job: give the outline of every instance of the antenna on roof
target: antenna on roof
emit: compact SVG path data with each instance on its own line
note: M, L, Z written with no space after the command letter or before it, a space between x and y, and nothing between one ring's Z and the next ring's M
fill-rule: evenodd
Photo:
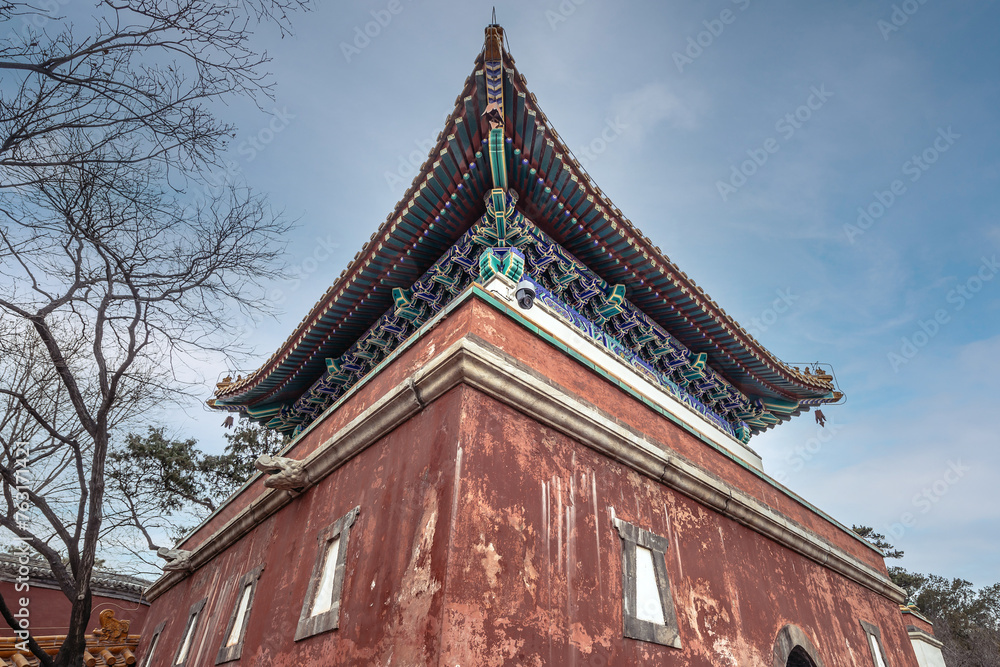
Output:
M492 11L492 25L497 25L496 14L495 6L493 6Z

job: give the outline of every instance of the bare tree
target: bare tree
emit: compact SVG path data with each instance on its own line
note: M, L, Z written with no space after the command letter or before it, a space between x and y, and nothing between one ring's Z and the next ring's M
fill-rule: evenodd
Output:
M0 460L5 523L12 522L23 532L35 534L39 549L25 542L6 546L8 550L26 562L36 559L38 552L59 558L58 540L74 530L71 520L74 496L70 479L80 466L86 465L88 441L84 429L73 417L68 394L41 342L26 323L9 317L5 313L0 322L0 400L3 412L0 421L0 445L3 451ZM64 340L64 354L68 361L75 359L80 347L80 339L74 341ZM18 629L7 601L0 595L0 612L11 628ZM37 655L40 649L29 636L30 648ZM66 447L65 440L78 443L78 447ZM39 510L43 517L33 516Z
M192 205L185 202L183 190L202 181L219 162L234 127L218 119L212 109L236 94L259 102L270 94L266 55L253 48L249 37L254 26L269 21L284 36L290 29L289 12L307 7L308 0L249 0L218 4L211 0L99 0L86 12L64 0L0 3L6 34L0 33L0 315L0 397L5 403L0 429L1 528L45 558L72 607L66 640L53 660L32 643L31 650L43 665L80 665L92 603L91 580L97 553L116 523L105 520L107 459L112 437L140 424L137 417L179 395L188 364L207 351L233 351L234 315L260 306L260 283L273 277L285 226L260 197L235 183L225 183ZM0 611L10 625L15 621L1 596Z
M263 279L274 278L274 246L287 229L262 200L234 187L203 207L190 209L157 187L163 169L152 163L141 166L96 160L86 165L46 167L46 176L18 189L18 199L0 213L5 217L0 227L0 308L7 328L20 330L19 338L5 337L8 347L27 347L33 355L6 357L16 372L0 378L0 393L10 402L8 454L0 469L6 505L0 524L44 556L72 607L67 638L54 662L36 651L43 664L80 664L91 607L90 581L104 526L106 460L113 432L135 423L138 416L175 396L182 382L183 362L206 350L223 351L233 332L232 307L253 308ZM23 452L15 442L28 442L31 484L23 485ZM22 492L38 515L35 522L23 522Z
M168 167L180 177L214 162L235 128L218 120L211 110L212 101L236 94L259 100L270 94L271 84L264 69L268 56L253 49L249 40L253 24L268 19L284 34L289 30L289 11L307 7L308 0L244 0L220 4L210 0L99 0L93 8L91 29L81 34L77 25L65 15L67 0L43 0L39 2L0 2L0 15L11 30L0 43L0 66L6 84L0 98L0 167L34 167L0 180L0 187L8 188L24 183L22 179L45 178L47 172L36 168L71 165L80 166L102 161L130 164L152 160ZM67 141L66 134L84 130L88 141L81 145Z

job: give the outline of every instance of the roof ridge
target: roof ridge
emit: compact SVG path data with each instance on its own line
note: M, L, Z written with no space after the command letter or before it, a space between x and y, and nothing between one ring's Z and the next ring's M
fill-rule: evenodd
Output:
M587 171L551 123L510 54L502 46L503 35L500 26L488 26L486 41L432 148L406 192L342 272L281 345L259 368L234 382L228 377L217 385L216 398L208 402L213 407L272 415L282 406L298 399L291 393L323 371L323 357L338 356L369 331L392 306L389 290L409 288L488 208L477 196L522 188L517 204L606 283L625 282L633 292L632 303L696 353L709 353L708 364L736 387L770 401L790 415L816 404L840 399L831 375L802 373L771 353L682 270L618 208ZM421 246L433 229L435 237Z
M648 245L648 249L654 251L673 273L691 288L695 294L703 298L704 304L712 308L732 330L732 335L741 334L747 343L754 348L760 362L767 364L766 358L770 358L778 364L780 370L790 379L821 389L833 389L833 384L818 379L813 375L806 375L795 370L772 353L730 315L692 278L671 260L668 255L632 222L611 200L586 170L575 155L556 130L552 126L533 92L530 97L536 112L544 124L549 135L553 137L570 159L570 166L586 177L587 183L614 214L623 225L641 241ZM526 78L512 62L512 72L518 76L527 91ZM695 327L702 328L697 322L691 322Z
M456 98L453 110L446 118L445 126L438 134L434 148L418 169L418 174L392 210L354 257L315 304L281 345L258 368L251 372L241 381L228 383L223 387L221 382L215 398L220 398L252 385L251 379L273 363L290 342L294 340L309 320L314 319L314 315L321 304L331 299L332 295L335 291L343 291L342 281L355 269L360 259L373 245L378 237L383 235L391 221L399 217L406 208L406 203L412 202L421 182L420 176L425 173L435 154L440 154L447 138L446 131L459 115L464 100L470 97L469 92L475 90L475 77L477 70L483 63L483 52L475 58L473 73L467 76L462 90ZM209 401L210 405L214 406L214 401Z
M134 576L115 572L111 570L95 568L92 583L93 587L112 591L116 590L137 595L141 595L143 591L151 585L151 581ZM27 563L22 562L22 557L4 553L0 553L0 580L5 573L20 574L21 567L30 567L33 580L42 581L51 578L55 583L55 576L48 562L42 557L35 555L29 557Z

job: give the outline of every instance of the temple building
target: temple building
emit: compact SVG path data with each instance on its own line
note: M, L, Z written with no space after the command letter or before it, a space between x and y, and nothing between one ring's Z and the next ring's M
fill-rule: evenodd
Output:
M145 593L151 603L137 654L145 667L216 665L634 665L811 667L940 667L944 664L931 625L912 609L901 609L905 594L888 577L882 553L831 517L769 477L752 445L752 436L841 397L830 373L787 366L755 340L608 201L551 127L504 46L502 27L489 25L483 48L427 161L399 204L280 348L256 372L219 384L211 406L252 419L293 437L280 456L258 459L259 473L169 553L165 573Z

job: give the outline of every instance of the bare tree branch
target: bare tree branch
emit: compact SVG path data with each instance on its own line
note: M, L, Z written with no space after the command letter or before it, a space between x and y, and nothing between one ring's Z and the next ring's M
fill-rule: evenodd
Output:
M193 379L182 370L209 354L229 356L235 352L233 310L250 313L262 307L261 286L276 275L287 226L261 196L232 181L193 204L185 200L181 185L198 184L219 160L235 129L211 113L219 101L245 95L259 104L271 94L266 55L252 48L252 27L266 20L288 33L290 11L308 8L308 0L249 0L222 5L206 0L105 0L98 3L85 33L66 18L22 2L0 2L0 18L25 17L25 27L0 41L0 231L0 406L0 528L22 539L47 560L71 606L66 639L54 661L33 649L40 661L62 666L80 664L92 603L91 580L101 545L141 535L145 547L154 548L159 524L148 506L127 492L151 481L108 452L156 406L183 397ZM213 511L219 499L181 485L173 496L186 512ZM242 465L230 466L227 476L247 474ZM22 477L31 468L30 485Z

